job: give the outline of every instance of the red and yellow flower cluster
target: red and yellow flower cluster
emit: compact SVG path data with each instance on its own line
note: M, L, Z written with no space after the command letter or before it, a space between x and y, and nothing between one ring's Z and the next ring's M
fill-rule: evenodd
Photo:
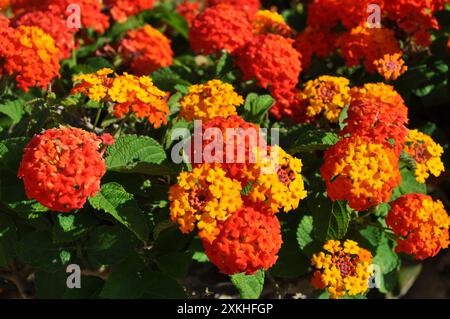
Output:
M450 243L449 238L450 217L445 210L441 200L434 201L430 196L421 194L410 194L402 196L396 200L390 203L391 209L386 218L386 224L393 230L394 234L398 237L396 251L413 255L416 259L421 260L435 256L440 250L448 247Z
M284 152L279 146L270 147L263 141L259 127L244 120L236 114L236 106L241 105L244 99L235 93L232 86L213 79L206 84L191 86L186 96L180 102L182 108L179 114L189 120L203 119L201 130L194 132L194 140L191 144L191 154L188 154L193 167L192 171L180 173L177 183L170 188L169 194L171 217L179 226L182 233L188 233L196 229L203 242L206 253L210 259L223 273L232 274L244 272L251 275L261 268L268 269L278 260L276 255L281 245L280 226L275 214L281 211L287 212L296 209L300 201L307 196L301 174L302 161ZM203 141L199 149L195 144L198 140Z
M101 149L102 145L112 144L113 140L110 135L100 136L75 128L62 128L48 130L39 135L34 136L25 148L18 174L19 178L23 179L26 195L31 199L35 199L43 205L53 211L64 212L69 212L83 207L88 197L93 197L100 189L100 181L106 171Z
M151 78L147 76L143 76L139 77L125 73L122 75L113 74L114 72L110 69L102 69L94 73L80 75L74 77L74 81L79 82L72 90L72 94L81 93L87 96L92 100L99 102L108 102L113 104L113 114L118 118L123 118L131 112L139 119L146 119L156 128L160 127L162 123L167 124L167 119L166 117L169 113L169 108L166 100L167 94L156 87L153 83Z
M315 270L311 283L314 288L319 289L326 289L330 295L331 298L336 299L343 297L344 295L353 296L363 294L369 289L368 285L369 279L373 274L373 270L371 264L372 260L372 256L370 252L362 248L355 242L351 240L344 241L342 245L340 241L334 240L329 240L323 246L324 252L320 252L312 256L311 262Z
M57 47L53 38L37 27L24 25L14 28L9 25L9 20L5 18L0 18L0 23L2 27L0 31L0 78L4 74L8 76L15 77L18 87L26 91L33 87L47 88L53 79L59 76L61 53Z

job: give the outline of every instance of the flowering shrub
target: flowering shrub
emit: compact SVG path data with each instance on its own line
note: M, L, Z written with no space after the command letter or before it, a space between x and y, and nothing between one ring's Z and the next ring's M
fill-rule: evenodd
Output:
M450 2L442 0L313 0L309 1L241 0L41 0L0 0L0 298L260 298L324 298L343 299L419 297L441 297L448 292L445 265L449 252L449 165L450 43ZM440 279L436 289L424 289L414 281L429 282L431 273ZM70 269L79 267L81 289L72 289Z

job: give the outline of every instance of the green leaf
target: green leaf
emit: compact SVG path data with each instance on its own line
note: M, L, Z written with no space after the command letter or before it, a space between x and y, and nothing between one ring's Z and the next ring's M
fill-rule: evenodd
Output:
M8 170L11 174L17 175L17 171L18 171L23 151L27 143L27 139L23 137L13 138L0 141L0 173L4 170Z
M49 233L41 231L37 231L26 234L17 242L16 249L19 259L26 264L50 272L54 272L61 268L68 261L64 253L64 249L61 247L52 243Z
M97 298L102 290L104 285L104 281L98 277L90 276L82 276L81 281L81 288L66 289L63 295L63 298L68 299L88 299Z
M67 288L66 283L67 278L68 274L67 274L61 269L56 272L48 272L44 270L37 271L35 274L35 280L36 298L41 299L60 299L63 295Z
M310 211L311 211L314 218L314 232L317 239L324 241L331 239L341 239L346 235L350 219L350 213L346 204L342 201L338 201L332 202L322 194L319 193L314 196L310 195L307 202Z
M337 135L331 132L324 131L315 127L308 125L304 125L297 128L293 133L296 139L291 142L293 142L289 147L291 153L307 152L320 151L326 150L333 145L338 142L339 138Z
M393 246L391 242L386 235L382 234L377 246L375 254L373 260L373 264L378 265L383 274L386 274L398 268L400 264L400 260L398 256L395 252Z
M182 35L186 40L188 37L188 29L189 27L187 21L174 10L172 8L170 5L164 4L157 4L151 12L154 17L165 22Z
M147 241L149 236L149 231L148 222L145 214L139 207L132 194L128 193L120 184L113 182L102 185L100 190L95 197L89 199L90 204L97 210L102 210L111 215L118 221L125 226L137 236L142 241Z
M245 101L244 108L244 112L243 116L247 121L252 122L257 124L261 124L265 119L268 112L274 103L274 99L269 95L258 95L254 93L250 93L247 97Z
M192 254L184 252L170 252L170 253L160 256L156 258L156 262L160 270L164 273L174 278L178 279L182 279L187 276L189 267L192 261Z
M12 261L15 256L15 252L14 247L17 241L17 229L12 219L7 215L3 212L0 212L0 267L6 267Z
M299 245L302 250L309 244L313 241L312 235L313 227L313 217L311 216L305 215L307 216L303 216L301 220L297 229L297 241Z
M169 91L173 92L176 85L190 86L190 82L184 79L176 72L175 73L174 67L167 67L165 68L161 68L152 73L151 77L156 86L162 90Z
M263 289L265 273L264 270L260 270L253 275L246 275L243 273L230 276L231 280L234 285L238 290L242 299L257 299L261 294Z
M108 226L104 225L94 229L85 247L88 255L92 261L98 265L112 265L122 261L123 260L128 257L133 250L136 244L136 239L121 226Z
M76 240L87 233L91 229L99 223L98 219L94 217L90 211L87 212L81 211L73 214L59 214L56 216L57 222L53 226L52 232L53 242L58 243L63 243L72 242Z
M14 124L18 123L21 119L24 113L23 107L23 103L24 102L19 99L14 99L16 100L10 100L0 101L0 113L2 113L10 117L13 123Z
M123 135L118 138L114 144L107 149L109 154L106 160L106 164L109 170L116 171L131 171L134 169L142 169L142 164L161 164L166 159L166 155L161 145L153 139L145 136L129 135Z
M403 194L419 193L424 194L427 192L426 185L418 182L417 181L413 171L411 171L407 168L403 168L402 170L401 168L402 183L399 187L400 192Z

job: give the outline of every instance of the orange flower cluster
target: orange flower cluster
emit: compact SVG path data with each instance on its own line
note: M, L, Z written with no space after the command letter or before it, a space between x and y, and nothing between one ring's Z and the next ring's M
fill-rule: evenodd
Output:
M368 137L353 136L348 138L343 138L337 143L325 152L324 159L324 163L320 170L322 178L325 179L327 195L332 200L347 200L350 207L358 211L363 211L378 204L386 202L390 199L392 192L401 182L401 176L398 167L398 157L388 148L383 144L372 141Z
M397 243L396 252L403 252L409 254L414 255L417 260L421 260L435 256L440 250L448 247L450 243L448 229L450 226L450 218L445 210L441 201L434 201L430 196L421 194L407 194L390 203L391 209L386 218L386 223L393 231L397 237Z
M228 4L233 6L240 11L244 11L245 12L251 17L261 8L261 1L259 0L207 0L207 5L210 6L214 6L220 4Z
M439 29L438 22L434 16L436 12L442 10L444 7L444 0L425 0L421 1L417 0L385 0L385 7L388 17L395 21L398 27L411 36L416 44L423 46L429 46L431 43L431 31Z
M252 39L241 49L237 53L237 65L242 72L244 81L249 80L256 79L258 84L264 88L268 88L272 90L281 89L292 89L297 85L299 76L302 70L300 59L300 54L293 48L293 40L274 34L256 36Z
M55 41L56 46L62 54L62 58L66 59L70 57L75 46L74 35L75 30L68 28L65 19L51 11L36 11L34 12L27 13L19 17L15 23L16 25L33 26L41 28L46 33L52 37Z
M101 0L78 0L75 2L72 0L12 0L11 5L15 13L19 15L25 13L37 11L42 11L46 12L50 11L57 15L58 15L65 19L70 17L73 12L68 11L67 8L74 3L80 7L81 23L83 28L91 28L97 32L102 33L109 27L109 21L108 16L102 13L102 4Z
M139 77L125 73L121 75L114 74L114 78L108 77L114 72L109 69L102 69L95 73L79 75L74 77L74 81L80 82L72 90L72 94L81 93L93 100L114 103L114 110L113 114L118 118L122 118L132 111L138 119L146 119L156 128L160 127L162 123L167 124L167 119L166 117L169 113L169 108L166 99L166 93L158 89L153 83L150 77L146 76Z
M378 73L383 76L386 80L390 81L391 80L396 80L400 76L406 72L408 68L403 64L405 63L400 54L396 53L392 55L386 53L383 57L379 59L374 61L374 64Z
M403 148L408 130L406 126L408 123L408 110L401 96L395 91L393 87L382 83L368 83L361 87L353 88L350 93L352 98L348 111L348 115L345 121L347 125L341 132L341 136L363 136L377 143L384 144L393 149L394 153L399 156Z
M366 293L369 288L368 285L369 279L373 272L371 265L372 259L372 255L368 250L361 248L355 241L347 240L344 242L342 247L340 242L336 240L329 240L324 244L323 248L325 252L320 252L312 256L311 263L316 270L311 281L312 286L317 289L327 289L331 298L336 299L343 297L345 294L352 296Z
M386 28L371 28L364 26L359 26L342 35L337 41L337 45L341 50L341 54L346 60L348 66L352 66L359 65L362 60L366 69L369 73L374 73L376 69L374 62L382 58L387 54L392 55L400 53L401 51L398 41L395 37L394 31Z
M275 263L278 258L277 254L282 244L280 225L276 217L264 207L256 208L245 206L236 211L230 218L219 224L218 228L220 232L214 241L210 243L206 241L203 242L206 254L210 260L217 266L222 273L230 275L240 273L251 275L255 273L260 269L268 269Z
M145 25L144 27L134 30L128 31L124 39L120 42L119 51L126 62L130 64L131 69L135 75L147 75L160 68L170 66L173 61L173 52L171 48L170 41L166 36L156 29L149 25Z
M16 28L7 27L4 29L0 30L0 61L2 65L0 70L10 76L14 76L18 87L26 91L31 87L37 87L46 88L54 78L59 76L60 63L61 53L55 45L54 39L38 27L30 26L20 26ZM3 24L7 25L4 19Z
M201 130L194 129L194 139L191 143L190 161L193 162L193 171L179 174L178 183L170 188L169 197L172 220L178 224L182 232L190 232L197 228L210 260L217 265L222 272L229 274L244 272L251 274L262 268L268 269L276 260L276 256L281 244L278 221L273 215L280 211L287 212L297 208L300 201L307 196L301 174L302 162L286 153L278 146L271 148L267 146L258 127L245 121L235 114L228 117L218 117L203 123ZM262 234L273 244L267 246ZM198 140L202 141L202 145L195 145Z
M5 10L9 7L10 3L10 1L8 0L0 0L0 12Z
M75 128L60 128L58 129L50 129L39 135L34 136L25 148L18 175L23 181L28 198L35 199L46 207L54 211L69 212L83 207L88 197L93 197L100 189L100 180L107 170L100 150L103 140L94 134ZM110 135L105 140L111 139Z
M144 10L151 9L154 7L154 0L103 0L106 7L110 8L113 19L121 23L125 22L129 16L137 14Z
M246 14L234 6L223 4L220 4L207 8L195 18L189 31L189 39L192 49L197 53L208 54L219 53L222 49L232 53L237 49L243 46L253 35L251 23Z
M185 0L184 1L178 4L177 3L176 9L178 14L182 16L187 22L190 28L196 16L200 13L201 9L201 3L197 1Z

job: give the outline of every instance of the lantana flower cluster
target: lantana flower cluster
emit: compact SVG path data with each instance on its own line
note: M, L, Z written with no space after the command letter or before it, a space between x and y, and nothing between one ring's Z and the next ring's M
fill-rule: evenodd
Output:
M430 196L421 194L410 194L402 196L396 200L390 203L391 209L386 218L386 224L393 230L394 234L398 237L397 242L396 252L403 252L414 256L416 259L421 260L435 256L440 250L448 247L450 243L449 237L450 217L445 210L441 200L434 201Z
M114 141L109 134L101 137L77 128L62 127L48 130L39 135L35 135L25 148L18 174L19 178L23 179L26 195L31 199L35 199L44 206L53 211L62 212L69 212L83 207L88 197L93 197L100 189L100 180L106 172L106 168L101 149L102 145L110 144Z
M59 77L61 53L55 44L55 40L41 29L33 26L20 26L16 28L9 26L9 21L3 17L2 23L5 27L0 30L0 77L2 73L15 78L18 87L26 91L33 87L47 88L54 78Z
M149 25L145 25L144 27L134 30L128 31L125 37L121 41L119 45L119 51L126 63L130 64L131 71L136 75L147 75L160 68L170 66L173 61L173 53L170 41L163 33Z
M342 243L337 240L329 240L323 246L324 251L313 255L311 259L311 263L315 270L311 283L314 288L319 289L326 289L330 295L331 298L336 299L340 298L346 295L351 296L361 295L367 292L369 279L373 274L373 269L371 265L372 259L372 254L367 250L361 247L354 241L350 240L346 240Z
M153 83L151 78L147 76L140 77L126 73L122 75L113 74L114 72L110 69L105 68L94 73L78 75L74 77L74 81L79 82L72 90L72 94L81 93L87 96L92 100L99 102L107 102L113 104L113 114L118 118L123 118L132 112L138 119L146 119L156 128L160 127L163 123L167 125L167 119L166 117L169 113L169 108L166 100L167 94L156 87Z

